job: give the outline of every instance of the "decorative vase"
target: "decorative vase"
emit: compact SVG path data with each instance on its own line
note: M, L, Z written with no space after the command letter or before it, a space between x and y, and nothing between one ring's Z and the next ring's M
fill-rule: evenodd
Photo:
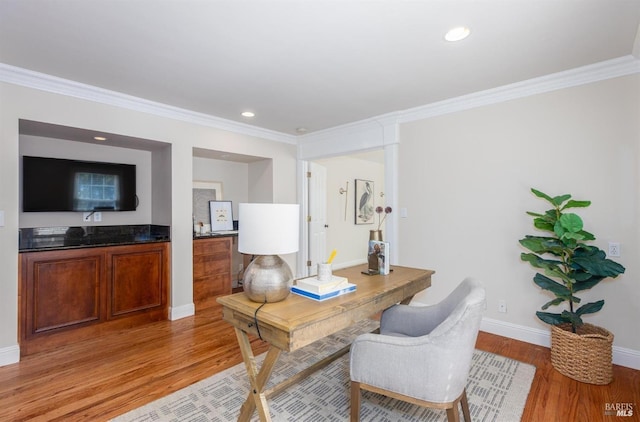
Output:
M570 324L551 325L551 361L554 368L564 375L580 382L602 385L612 382L612 352L613 334L606 329L587 323L577 328L577 333L573 333Z
M382 230L370 230L370 235L369 240L383 241L382 233Z

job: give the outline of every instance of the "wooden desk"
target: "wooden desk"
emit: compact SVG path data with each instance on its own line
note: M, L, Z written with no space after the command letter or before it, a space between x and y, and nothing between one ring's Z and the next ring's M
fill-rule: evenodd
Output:
M264 304L252 302L242 293L221 297L216 300L223 306L223 319L234 326L251 385L251 390L240 412L238 421L248 421L256 407L261 421L271 421L266 398L274 395L318 369L325 366L348 351L347 347L282 383L268 390L264 389L281 351L293 351L369 317L397 303L408 303L416 293L431 286L431 276L435 271L396 266L388 276L368 276L360 273L368 266L363 265L335 271L336 275L347 277L350 282L357 285L357 291L321 302L317 302L291 293L284 301ZM271 345L259 371L250 344L248 334L259 336Z

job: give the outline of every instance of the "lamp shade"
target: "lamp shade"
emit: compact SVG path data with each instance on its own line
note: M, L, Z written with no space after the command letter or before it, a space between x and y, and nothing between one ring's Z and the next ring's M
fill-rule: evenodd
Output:
M299 248L299 204L248 203L239 203L239 218L238 249L240 253L255 255L270 255L287 254L297 252Z

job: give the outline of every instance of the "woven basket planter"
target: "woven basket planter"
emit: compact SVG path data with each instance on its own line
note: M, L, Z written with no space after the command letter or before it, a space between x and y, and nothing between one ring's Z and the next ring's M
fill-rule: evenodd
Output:
M551 325L551 359L553 367L564 375L581 382L600 385L609 384L613 379L612 366L612 354L613 334L608 330L586 323L577 329L577 333L571 332L571 324Z

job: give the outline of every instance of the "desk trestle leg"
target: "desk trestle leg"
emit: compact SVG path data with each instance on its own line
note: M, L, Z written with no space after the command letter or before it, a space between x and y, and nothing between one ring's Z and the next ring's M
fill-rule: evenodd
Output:
M251 385L251 390L245 402L242 406L238 421L249 421L255 409L257 408L260 420L264 422L271 420L266 397L264 393L264 389L271 375L272 371L281 351L271 345L258 373L254 356L248 336L245 332L235 327L236 334Z

